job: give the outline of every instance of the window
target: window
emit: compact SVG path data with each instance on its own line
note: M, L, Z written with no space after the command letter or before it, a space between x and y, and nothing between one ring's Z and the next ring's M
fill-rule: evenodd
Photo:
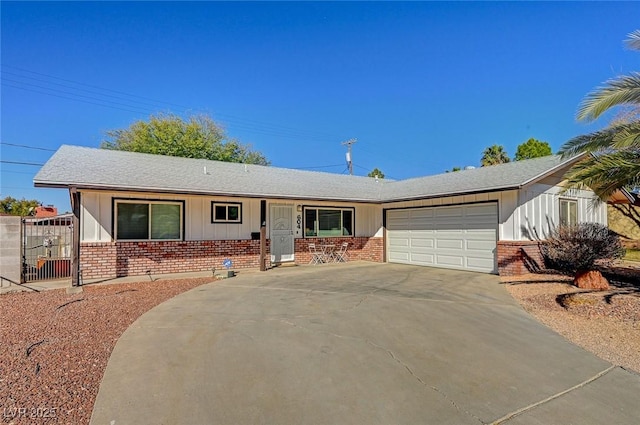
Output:
M354 209L328 208L305 207L304 211L305 237L330 237L353 236L354 222Z
M559 203L560 209L559 217L560 225L566 225L571 226L577 224L577 200L560 199Z
M182 240L183 206L183 202L144 201L140 200L115 200L116 230L116 240Z
M212 202L212 220L211 218L212 223L242 223L242 215L241 211L242 203L222 203Z

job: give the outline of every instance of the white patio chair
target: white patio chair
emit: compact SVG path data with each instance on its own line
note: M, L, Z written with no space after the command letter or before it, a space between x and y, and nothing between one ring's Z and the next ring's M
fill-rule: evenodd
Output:
M315 265L319 264L324 263L324 253L320 250L317 247L315 243L309 243L308 248L309 246L309 250L311 257L309 264L313 264Z
M347 252L348 248L348 243L344 242L337 251L334 252L334 256L335 262L347 262L348 260L348 256Z

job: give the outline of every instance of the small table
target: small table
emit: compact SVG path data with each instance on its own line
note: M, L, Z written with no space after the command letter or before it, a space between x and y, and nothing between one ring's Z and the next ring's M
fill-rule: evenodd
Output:
M323 257L323 261L326 263L333 261L335 261L335 254L334 256L335 249L335 245L333 244L322 244L324 245L319 245L322 251Z

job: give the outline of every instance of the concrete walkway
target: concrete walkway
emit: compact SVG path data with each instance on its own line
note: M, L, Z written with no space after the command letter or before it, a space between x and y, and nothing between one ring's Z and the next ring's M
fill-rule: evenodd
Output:
M349 424L637 424L640 417L640 376L610 365L569 342L530 317L512 300L496 276L390 264L356 264L289 268L244 275L202 286L169 300L145 314L121 336L110 359L93 412L91 424Z

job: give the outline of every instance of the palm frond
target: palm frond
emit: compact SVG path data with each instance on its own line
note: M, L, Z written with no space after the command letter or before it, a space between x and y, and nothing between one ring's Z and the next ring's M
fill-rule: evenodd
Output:
M628 34L626 41L625 39L625 43L629 49L636 50L640 50L640 30L636 30Z
M566 142L560 149L559 152L564 157L570 157L583 152L596 152L605 151L613 149L640 148L640 122L630 122L616 125L588 134L575 137Z
M640 152L627 150L628 151L620 151L597 157L589 157L573 166L564 176L567 181L567 188L579 188L588 187L592 190L603 200L607 200L615 191L624 187L637 187L640 183Z
M632 72L631 74L614 78L605 82L603 86L599 87L587 95L580 105L577 115L578 120L592 121L597 118L603 113L614 106L629 104L640 104L640 73L636 72Z

